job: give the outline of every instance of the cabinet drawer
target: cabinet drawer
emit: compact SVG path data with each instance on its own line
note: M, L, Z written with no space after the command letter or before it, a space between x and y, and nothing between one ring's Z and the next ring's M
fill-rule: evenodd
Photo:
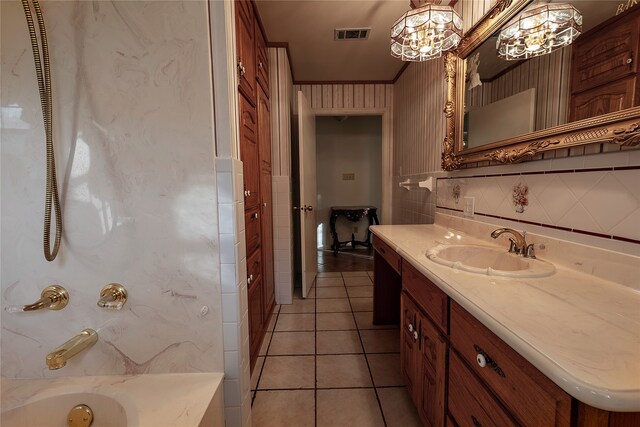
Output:
M401 273L401 257L388 245L375 235L373 237L373 244L374 248L391 266L397 273Z
M434 284L407 262L403 260L402 286L405 291L411 295L411 296L426 313L436 325L446 334L448 323L448 296Z
M495 399L492 395L468 369L455 353L451 351L449 369L449 410L459 427L487 427L494 426L499 427L514 426L518 425L511 418L506 411Z
M251 254L259 248L260 244L260 227L261 223L260 218L259 208L256 208L245 212L245 231L246 247L247 255Z
M515 351L456 303L451 302L450 337L452 345L473 370L507 407L516 419L523 425L556 426L569 426L571 411L571 397L562 390Z

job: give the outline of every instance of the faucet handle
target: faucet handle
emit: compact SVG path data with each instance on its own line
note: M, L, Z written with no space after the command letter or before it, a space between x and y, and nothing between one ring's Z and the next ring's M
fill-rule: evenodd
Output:
M520 249L517 244L514 238L508 238L509 242L510 242L509 253L514 253L518 254L520 253Z
M69 299L69 295L66 289L59 285L54 285L46 287L42 292L40 299L34 303L22 306L13 305L6 307L6 311L10 313L25 312L45 309L54 310L62 310L68 303Z
M535 253L534 245L533 243L526 245L523 256L527 258L531 258L535 259L536 258Z
M126 290L121 284L116 283L112 283L103 287L100 293L100 298L97 303L98 306L102 308L117 310L121 309L126 302L128 297L128 294Z

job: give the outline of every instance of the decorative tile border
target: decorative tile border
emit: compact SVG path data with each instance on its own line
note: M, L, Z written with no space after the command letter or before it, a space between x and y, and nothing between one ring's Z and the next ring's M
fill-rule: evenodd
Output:
M436 207L444 210L462 212L462 207L455 199L461 197L475 197L475 215L512 221L636 244L640 243L640 166L615 167L497 174L483 174L458 177L437 178Z

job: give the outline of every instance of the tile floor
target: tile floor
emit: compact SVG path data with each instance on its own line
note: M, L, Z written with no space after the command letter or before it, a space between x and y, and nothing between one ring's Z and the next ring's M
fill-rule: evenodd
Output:
M372 272L335 272L331 273L319 273L316 285L311 291L307 299L296 298L293 304L276 307L252 376L253 404L252 413L253 427L306 426L396 426L409 427L422 425L404 387L400 371L399 328L392 326L373 326L372 321Z

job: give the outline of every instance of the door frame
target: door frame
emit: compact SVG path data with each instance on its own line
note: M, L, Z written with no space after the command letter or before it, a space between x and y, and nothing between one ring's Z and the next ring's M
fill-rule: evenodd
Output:
M382 116L382 144L381 171L382 175L381 184L381 206L379 210L381 218L380 224L390 224L392 211L392 185L393 181L392 176L393 148L393 117L391 108L368 108L318 108L312 109L315 116Z

